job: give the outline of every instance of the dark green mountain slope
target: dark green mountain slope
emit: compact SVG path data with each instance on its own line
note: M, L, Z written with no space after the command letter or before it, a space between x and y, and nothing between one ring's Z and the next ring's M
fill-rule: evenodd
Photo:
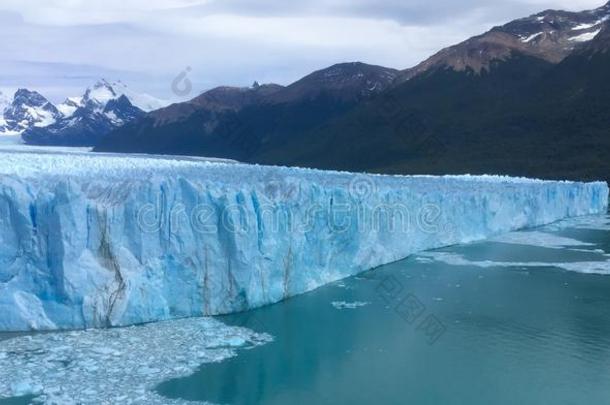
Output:
M222 88L213 90L187 103L175 105L153 113L110 134L96 149L100 151L198 155L230 158L253 163L406 174L487 173L583 180L610 178L610 3L597 9L578 13L549 10L510 23L441 51L415 67L401 72L381 67L355 63L338 65L312 74L289 86L263 86L246 89Z
M267 145L283 143L286 137L297 137L341 115L363 101L385 90L395 81L398 71L392 69L358 63L345 63L315 72L287 87L267 85L250 88L219 88L206 93L188 103L178 104L152 113L146 117L123 127L111 134L97 146L96 151L142 152L151 153L199 155L230 158L248 161Z
M281 145L271 147L251 157L251 161L272 164L300 165L331 169L362 170L389 173L499 173L550 178L591 179L610 179L610 53L599 52L574 54L556 66L527 56L515 56L507 61L495 63L488 71L476 76L472 71L459 72L449 69L438 69L409 81L301 138L294 138Z

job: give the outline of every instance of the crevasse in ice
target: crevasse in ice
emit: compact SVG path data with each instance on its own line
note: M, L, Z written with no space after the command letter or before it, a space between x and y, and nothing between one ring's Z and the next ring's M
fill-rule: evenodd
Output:
M379 176L274 167L266 167L188 159L82 154L26 153L0 152L0 331L43 330L119 326L184 317L230 313L273 303L420 251L475 240L518 229L546 224L568 217L605 213L608 205L607 183L548 182L492 176Z

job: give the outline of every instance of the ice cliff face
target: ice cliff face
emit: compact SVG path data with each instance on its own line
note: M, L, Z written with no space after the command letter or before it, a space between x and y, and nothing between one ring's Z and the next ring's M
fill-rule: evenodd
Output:
M14 153L0 153L0 331L34 330L118 326L174 318L228 313L270 304L426 249L480 239L503 232L549 223L563 218L605 212L608 204L608 186L604 183L547 182L496 177L390 177L206 162L195 159L176 160L102 155Z

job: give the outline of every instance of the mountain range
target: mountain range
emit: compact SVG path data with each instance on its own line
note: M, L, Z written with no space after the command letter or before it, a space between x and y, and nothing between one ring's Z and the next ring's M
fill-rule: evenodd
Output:
M520 176L582 180L601 179L610 180L610 50L610 7L609 3L596 9L579 12L549 10L493 28L487 32L441 51L414 67L400 70L360 63L343 63L315 72L288 86L256 83L248 88L220 87L204 93L190 101L171 105L145 114L134 112L96 140L95 151L196 155L229 158L251 163L398 174L497 173ZM39 126L29 132L37 134Z
M113 131L95 149L99 151L158 153L214 156L254 163L399 174L498 173L526 176L585 180L610 178L610 52L610 7L610 3L596 9L580 12L549 10L511 22L441 51L414 67L400 71L361 63L340 64L314 73L288 86L256 84L250 88L221 87L210 91L190 101L154 111Z
M119 81L111 83L102 79L89 88L82 97L71 97L56 106L39 93L25 89L17 90L12 99L0 92L0 135L20 135L27 144L78 146L94 146L107 134L126 123L143 116L146 112L162 107L165 103L148 95L141 95L130 90L126 85Z

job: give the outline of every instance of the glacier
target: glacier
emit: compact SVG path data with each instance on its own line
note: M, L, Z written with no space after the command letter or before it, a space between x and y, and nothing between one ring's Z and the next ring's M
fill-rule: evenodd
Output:
M425 250L488 238L519 229L537 227L566 218L606 213L608 206L608 185L603 182L586 183L549 181L493 176L385 176L250 165L201 159L143 156L118 156L109 154L0 151L0 331L21 331L102 328L181 318L226 314L268 305Z

